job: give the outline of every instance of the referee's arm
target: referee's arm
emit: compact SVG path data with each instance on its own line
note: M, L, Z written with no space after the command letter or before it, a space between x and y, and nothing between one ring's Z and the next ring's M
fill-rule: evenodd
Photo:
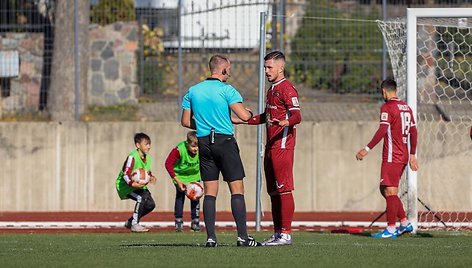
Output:
M245 122L249 121L252 118L253 114L251 111L244 107L242 103L240 102L236 102L238 103L231 104L230 107L232 111L236 114L238 118Z
M184 128L185 127L195 130L196 130L196 125L194 120L192 117L192 111L189 109L185 109L182 111L181 124Z

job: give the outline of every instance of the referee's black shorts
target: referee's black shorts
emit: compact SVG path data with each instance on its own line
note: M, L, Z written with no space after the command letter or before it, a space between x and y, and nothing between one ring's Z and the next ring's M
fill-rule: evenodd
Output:
M202 180L207 181L218 180L219 174L221 171L224 181L228 181L242 180L245 176L243 165L240 157L238 144L233 135L215 134L214 143L210 144L210 136L207 136L198 138L198 142L200 162L200 171Z

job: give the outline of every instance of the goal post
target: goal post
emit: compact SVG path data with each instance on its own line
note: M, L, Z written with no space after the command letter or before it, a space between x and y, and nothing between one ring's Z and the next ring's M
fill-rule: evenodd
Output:
M407 46L406 57L407 55L407 65L406 67L407 75L406 79L407 91L406 95L407 103L413 111L413 118L418 125L417 108L417 100L416 67L416 54L417 18L414 9L407 9L407 38L406 42ZM413 226L416 231L418 228L418 218L417 197L418 199L417 190L417 172L413 171L408 165L407 172L407 211L407 215ZM414 62L413 66L409 65L409 63ZM411 42L407 40L413 40Z
M407 168L407 181L401 185L401 193L406 192L408 217L415 227L423 228L468 229L472 228L472 198L469 193L472 182L472 173L469 168L472 158L472 146L468 130L472 123L472 8L408 8L406 19L395 19L388 21L377 21L386 42L395 79L397 80L400 98L405 98L412 109L418 128L419 137L418 146L418 159L420 166L418 173Z

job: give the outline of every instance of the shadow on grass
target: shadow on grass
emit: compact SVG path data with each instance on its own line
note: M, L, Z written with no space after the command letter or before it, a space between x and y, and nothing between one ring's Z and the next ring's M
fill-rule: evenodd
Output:
M205 247L205 244L201 244L179 243L161 244L157 243L147 244L142 243L138 244L126 244L120 245L120 247L129 248L137 248L156 247ZM218 243L218 247L226 247L231 245L226 244L222 244Z
M424 232L417 232L416 235L410 235L413 237L431 238L435 236L434 235L430 233Z
M364 232L360 233L350 233L350 235L355 236L360 236L369 237L373 237L371 236L375 233L367 232Z
M430 238L434 237L431 233L419 232L415 234L404 234L400 236L400 238L403 237L422 238ZM351 233L350 235L356 236L360 236L371 237L376 233L374 232L365 232L361 233Z

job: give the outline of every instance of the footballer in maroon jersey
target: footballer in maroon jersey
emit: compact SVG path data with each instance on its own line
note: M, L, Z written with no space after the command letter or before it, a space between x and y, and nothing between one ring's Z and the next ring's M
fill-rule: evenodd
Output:
M267 90L265 112L259 115L253 117L247 122L251 125L266 124L267 131L266 135L267 139L264 157L264 167L266 180L267 190L271 198L271 204L274 227L274 233L270 238L263 242L263 245L289 245L292 243L291 236L291 227L295 205L292 192L294 188L293 172L294 152L296 141L296 124L301 123L301 115L298 97L298 93L290 81L286 79L284 74L285 62L285 55L277 50L266 55L264 66L266 76L268 81L272 83L271 88Z
M386 210L388 226L386 230L380 233L375 235L375 237L382 238L395 238L403 233L413 231L413 228L406 217L402 202L398 196L398 188L401 176L407 164L410 163L410 168L414 171L418 170L418 165L416 157L417 135L417 130L413 114L411 108L403 101L398 98L396 93L397 87L395 80L387 79L382 82L381 87L385 103L381 108L380 125L377 131L372 139L365 148L360 150L356 155L356 160L362 160L368 153L373 148L379 143L382 137L384 141L382 157L382 161L380 183L380 190L386 201ZM400 226L396 230L396 221L397 217L400 221ZM411 146L408 150L408 142Z

